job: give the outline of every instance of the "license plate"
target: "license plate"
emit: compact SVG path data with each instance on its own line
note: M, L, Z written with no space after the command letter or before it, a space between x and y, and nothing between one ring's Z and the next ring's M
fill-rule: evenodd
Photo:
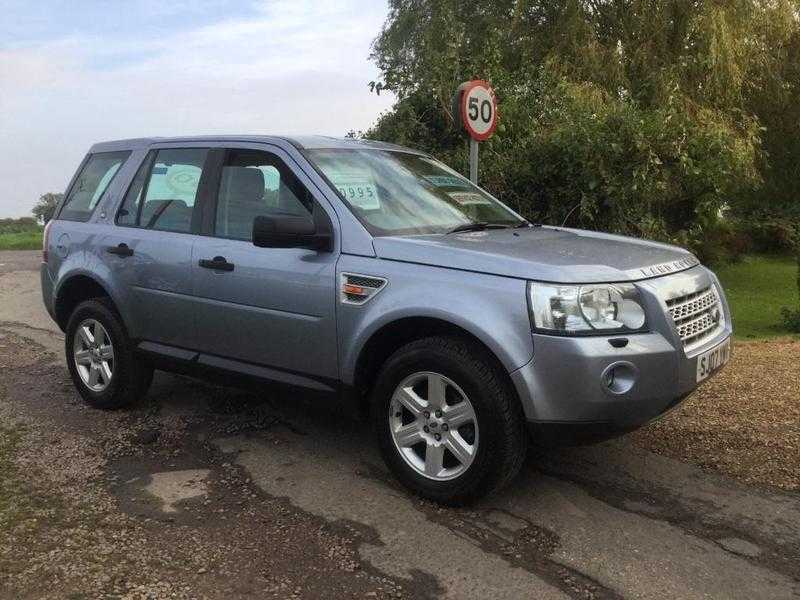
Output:
M730 357L730 339L727 339L721 344L697 357L697 364L696 381L701 382L714 372L719 369L727 363Z

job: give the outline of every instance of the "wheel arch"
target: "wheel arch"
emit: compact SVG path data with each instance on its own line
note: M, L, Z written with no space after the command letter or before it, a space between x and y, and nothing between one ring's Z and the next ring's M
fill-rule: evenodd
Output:
M370 334L358 353L353 369L353 389L357 395L359 412L366 415L369 410L369 395L381 367L397 349L415 340L438 335L446 335L458 337L469 341L477 346L495 366L506 381L510 389L519 402L519 398L510 376L509 371L495 352L476 334L454 322L440 317L428 316L408 316L395 319L383 324Z
M84 272L77 272L66 276L55 292L54 312L56 322L61 330L65 331L70 317L76 306L82 302L94 298L105 298L110 302L115 310L119 313L116 303L107 286L96 278Z

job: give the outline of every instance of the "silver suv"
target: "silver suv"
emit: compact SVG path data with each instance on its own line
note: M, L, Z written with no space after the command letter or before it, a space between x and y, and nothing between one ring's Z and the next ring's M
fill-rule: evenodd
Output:
M508 482L519 470L530 438L559 442L607 437L639 426L667 412L728 360L731 317L719 281L688 252L668 245L598 233L532 224L453 170L424 153L384 143L314 137L240 136L136 139L95 144L82 163L46 232L41 282L46 309L65 332L67 363L77 389L90 406L120 408L146 393L154 368L199 374L237 374L245 381L275 382L350 399L372 419L383 458L401 482L423 496L448 504L465 503Z

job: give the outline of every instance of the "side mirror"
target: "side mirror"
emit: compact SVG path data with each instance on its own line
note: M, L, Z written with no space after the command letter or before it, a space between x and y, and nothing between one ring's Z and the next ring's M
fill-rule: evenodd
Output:
M276 213L271 215L255 217L253 224L252 241L255 246L269 248L306 248L321 251L331 251L331 233L317 231L316 223L310 217L284 213Z

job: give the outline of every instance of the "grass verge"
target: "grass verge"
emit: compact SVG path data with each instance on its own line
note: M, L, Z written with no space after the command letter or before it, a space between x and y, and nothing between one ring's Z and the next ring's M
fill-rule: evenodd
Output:
M724 288L732 311L735 336L740 339L753 339L783 336L792 334L784 327L781 315L781 307L797 308L798 304L798 296L796 283L797 263L790 257L747 256L739 263L723 266L715 270Z
M25 231L27 232L0 233L0 250L32 250L41 249L42 245L42 231Z

